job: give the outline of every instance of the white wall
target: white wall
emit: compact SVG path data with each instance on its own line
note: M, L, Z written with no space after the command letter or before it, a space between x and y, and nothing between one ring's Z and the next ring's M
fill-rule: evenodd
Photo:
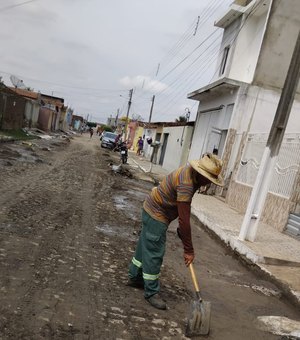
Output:
M256 86L249 86L247 89L241 90L237 98L236 104L231 122L230 127L236 130L236 135L227 170L228 175L233 169L235 163L243 133L260 134L269 134L270 130L276 111L280 96L280 92L261 88ZM300 134L300 96L298 96L294 101L287 126L286 134Z
M224 29L222 41L215 73L214 80L225 77L244 82L251 83L253 79L256 66L261 47L264 31L265 33L265 28L270 0L265 0L266 5L265 6L261 3L260 5L256 4L252 12L244 14L243 18L239 17ZM228 44L230 48L229 54L224 74L219 75L224 49Z
M254 79L254 84L265 87L282 88L297 38L300 25L300 0L274 0L271 8L269 21L263 41L262 46ZM300 83L298 89L298 93L300 93Z
M190 126L186 126L183 137L182 146L182 150L181 154L180 165L183 165L187 163L190 149L191 143L194 127Z
M262 42L263 35L265 26L267 13L265 12L264 14L258 17L256 16L249 16L246 20L244 25L239 33L235 44L236 44L232 58L232 64L228 73L229 78L241 81L248 83L251 83L253 79Z
M230 123L230 117L228 118L226 114L226 109L228 105L235 103L236 98L237 94L237 90L232 90L232 91L222 95L216 95L214 99L209 101L201 101L198 108L198 112L194 131L192 143L188 159L191 160L200 158L203 153L208 152L205 148L207 144L207 141L211 132L211 127L222 129L227 129ZM211 114L212 111L205 113L201 113L201 111L205 111L220 107L221 105L225 106L220 110L216 110Z
M223 33L223 35L220 47L218 59L216 65L216 69L214 75L213 81L215 81L219 79L219 78L228 77L229 71L231 66L233 54L234 54L234 48L233 41L237 31L239 30L241 23L241 18L239 18L233 22L228 26L226 28ZM230 45L230 49L226 65L225 72L221 75L219 74L223 56L224 48L225 48L229 45Z
M185 127L181 126L176 127L164 127L162 136L165 132L169 134L166 152L162 166L165 169L169 171L175 170L177 168L182 165L181 162L185 162L186 157L184 157L184 152L187 152L188 147L190 143L190 137L192 133L192 127L188 126ZM183 142L181 146L181 143L182 135L183 137ZM184 135L182 134L184 129Z
M272 90L260 88L255 86L250 86L246 99L239 111L243 113L240 117L239 123L236 126L238 134L247 130L247 126L252 118L249 129L249 133L260 134L269 133L276 111L280 97L280 92ZM286 133L300 133L300 104L299 97L295 99L290 115L286 131Z
M25 111L25 116L27 121L28 119L28 122L31 122L31 127L36 127L37 125L39 115L40 105L36 102L27 100L26 102Z
M143 147L144 153L144 157L147 157L145 158L150 159L153 149L147 142L147 138L150 137L152 137L153 143L155 140L156 129L144 129L143 134L144 136L145 134L144 145L144 149Z

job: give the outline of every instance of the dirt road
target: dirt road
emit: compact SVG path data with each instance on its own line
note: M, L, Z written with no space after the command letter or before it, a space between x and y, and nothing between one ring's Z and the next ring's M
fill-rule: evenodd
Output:
M40 142L32 148L26 145L0 145L1 174L0 179L0 339L166 339L184 339L185 319L193 294L188 272L182 261L182 247L175 234L175 225L170 226L168 233L168 246L161 277L162 293L170 308L166 311L158 311L145 302L142 291L125 286L128 265L134 250L140 225L140 211L145 194L151 189L152 184L113 174L108 164L112 161L117 163L117 155L100 148L98 138L84 135L73 138L71 142L61 141ZM280 339L276 336L257 330L254 323L258 315L283 315L296 319L300 317L296 310L285 300L276 296L266 296L259 291L260 287L266 288L267 293L273 290L280 294L273 285L258 277L242 265L193 221L193 234L197 258L195 264L205 298L213 303L211 332L209 339L231 340L250 339Z

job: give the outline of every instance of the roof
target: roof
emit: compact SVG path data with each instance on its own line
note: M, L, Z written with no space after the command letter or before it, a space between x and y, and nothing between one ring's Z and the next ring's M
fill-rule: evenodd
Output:
M44 94L41 94L41 99L44 104L50 104L55 106L61 109L64 105L64 99L59 97L56 97Z
M158 122L144 123L144 128L150 129L160 127L170 127L187 126L194 126L195 121L191 121L187 122Z
M85 119L81 116L77 115L74 115L72 116L73 120L79 120L83 122L84 120Z
M248 13L253 10L254 5L258 6L256 4L262 0L235 0L230 6L228 10L224 13L222 17L215 21L214 26L222 28L225 28L230 25L230 24L241 16Z
M42 102L45 104L50 104L55 106L61 109L64 107L64 99L59 97L49 96L51 95L42 94L38 92L31 91L18 88L10 87L8 87L10 90L16 93L21 96L29 99L36 100L41 96Z
M238 88L245 83L231 79L225 77L214 82L195 91L188 94L186 98L197 100L209 99L209 97L214 96L215 98L216 93L221 94Z
M24 97L31 99L37 100L38 99L39 93L23 89L11 87L7 87L11 90L21 96Z

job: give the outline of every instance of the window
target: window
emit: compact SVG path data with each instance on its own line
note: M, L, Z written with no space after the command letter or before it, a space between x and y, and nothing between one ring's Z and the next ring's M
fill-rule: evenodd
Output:
M222 60L221 62L219 75L222 76L220 75L224 74L228 58L230 47L231 46L228 46L224 48Z

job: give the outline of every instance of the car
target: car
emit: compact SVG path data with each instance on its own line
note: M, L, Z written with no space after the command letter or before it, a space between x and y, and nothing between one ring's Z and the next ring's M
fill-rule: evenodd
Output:
M101 140L101 147L104 148L114 149L115 145L115 141L118 135L114 133L110 132L105 132Z

